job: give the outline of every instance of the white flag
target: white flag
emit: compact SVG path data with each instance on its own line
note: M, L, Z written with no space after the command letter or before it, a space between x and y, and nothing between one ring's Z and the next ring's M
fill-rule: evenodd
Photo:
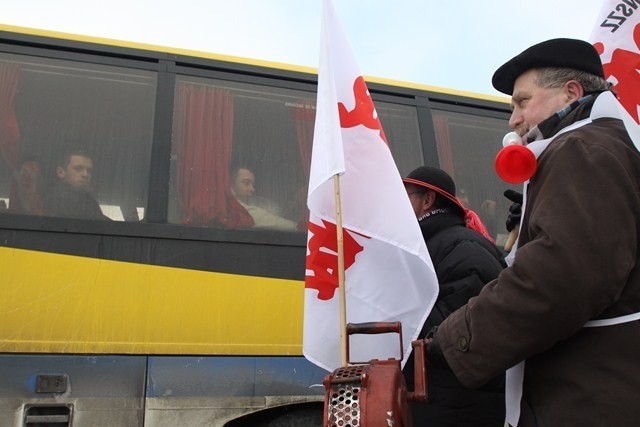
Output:
M639 113L640 99L640 2L636 1L605 0L589 40L600 54L606 79L613 83L613 89L617 94L620 102L636 123L640 123Z
M306 358L319 366L331 371L341 366L341 352L336 233L336 206L333 176L339 173L344 234L344 255L347 322L355 323L385 321L401 321L403 333L402 355L405 362L411 350L411 341L416 338L434 303L438 292L437 279L419 227L388 145L373 103L330 0L324 0L323 9L317 103L308 200L310 216L307 252L303 351ZM400 346L396 334L383 337L351 337L350 360L364 362L374 358L398 357Z

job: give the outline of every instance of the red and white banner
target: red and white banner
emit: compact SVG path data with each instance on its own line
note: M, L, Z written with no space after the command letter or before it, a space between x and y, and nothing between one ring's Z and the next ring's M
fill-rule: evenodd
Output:
M306 268L305 307L303 351L308 360L330 371L341 366L341 350L336 231L336 206L333 176L339 173L340 181L343 231L347 322L401 321L403 330L403 357L405 361L411 350L410 342L416 338L437 297L438 288L436 276L415 216L390 151L372 100L330 0L324 0L318 85L317 106L308 199L310 214ZM393 333L383 337L355 336L350 339L350 360L359 362L399 356L398 336Z
M589 40L600 54L606 79L611 82L620 102L636 123L640 123L639 113L640 101L640 10L638 1L605 0Z

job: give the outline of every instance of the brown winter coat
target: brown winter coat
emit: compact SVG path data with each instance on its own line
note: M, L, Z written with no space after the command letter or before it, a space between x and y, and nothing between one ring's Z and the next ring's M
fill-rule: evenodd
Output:
M592 123L558 136L539 157L537 170L529 187L518 252L513 264L466 306L452 314L439 328L438 339L446 359L459 380L468 387L477 387L500 372L526 359L520 427L591 426L626 427L640 425L640 321L611 326L591 328L583 327L588 320L618 317L640 311L640 156L630 140L621 122L613 119L597 119ZM546 138L572 122L588 116L592 103L580 107L563 120Z

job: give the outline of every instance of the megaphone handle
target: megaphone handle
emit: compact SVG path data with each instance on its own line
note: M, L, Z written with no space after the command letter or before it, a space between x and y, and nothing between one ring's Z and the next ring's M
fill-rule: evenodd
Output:
M420 339L418 340L412 341L412 345L414 354L414 391L407 391L407 400L414 401L427 401L427 373L426 364L427 363L426 356L426 339Z
M512 248L518 237L518 227L514 227L511 231L504 246L504 250L508 252L511 251Z

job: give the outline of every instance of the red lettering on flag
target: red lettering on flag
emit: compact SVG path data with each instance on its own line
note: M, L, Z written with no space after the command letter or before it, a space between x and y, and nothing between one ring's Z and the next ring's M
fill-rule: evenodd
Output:
M355 81L353 87L355 102L355 108L349 112L342 102L338 102L339 115L341 127L346 128L362 125L373 130L379 130L380 136L386 144L387 140L376 112L374 105L363 77L359 76Z
M612 76L616 79L617 83L612 86L618 97L619 101L636 122L640 123L638 112L638 107L640 104L640 75L638 70L640 69L640 54L638 53L618 48L613 51L610 62L603 65L606 80ZM633 38L636 45L640 50L640 23L634 27ZM598 42L593 45L601 56L605 49L604 43Z
M338 273L337 240L336 233L336 225L332 223L322 220L324 227L309 221L309 231L313 234L308 243L309 253L306 259L306 268L313 271L314 275L312 276L307 275L306 280L305 287L318 290L318 299L323 300L329 300L333 298L336 290L339 286ZM355 261L356 255L363 250L363 245L362 247L345 228L343 234L344 264L345 272ZM323 248L332 252L322 251Z

